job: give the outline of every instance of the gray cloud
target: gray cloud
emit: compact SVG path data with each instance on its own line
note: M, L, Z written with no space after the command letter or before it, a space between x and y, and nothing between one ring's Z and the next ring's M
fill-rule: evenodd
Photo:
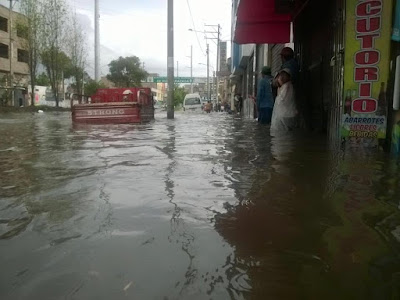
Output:
M167 0L100 0L101 24L101 73L105 76L108 72L108 62L121 56L135 55L145 62L147 71L151 73L158 73L162 75L166 75L167 42L166 37L166 18ZM193 20L190 16L186 0L175 0L175 61L179 60L180 67L178 72L182 76L190 76L190 58L190 45L193 45L193 76L205 76L206 68L197 64L207 62L204 55L205 45L204 34L200 33L196 34L187 30L195 23L196 30L205 30L204 23L213 24L222 23L223 36L230 37L230 16L231 0L193 0L189 1L192 10ZM92 77L94 73L94 0L66 0L72 10L76 9L78 20L85 32L87 44L87 71ZM215 60L216 48L212 41L209 41L211 50L210 61L211 65L215 67ZM7 6L9 2L8 0L0 0L0 4ZM209 72L212 76L212 67Z

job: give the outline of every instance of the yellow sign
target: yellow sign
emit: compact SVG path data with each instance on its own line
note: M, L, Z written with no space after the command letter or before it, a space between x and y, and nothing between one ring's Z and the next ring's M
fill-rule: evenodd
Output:
M387 110L386 91L389 74L390 50L392 19L392 0L346 0L346 36L345 59L344 106L342 129L342 136L353 144L364 146L376 146L379 139L386 138L387 116Z

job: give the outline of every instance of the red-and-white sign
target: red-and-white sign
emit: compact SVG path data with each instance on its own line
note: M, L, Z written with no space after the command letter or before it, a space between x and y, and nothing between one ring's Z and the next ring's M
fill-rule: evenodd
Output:
M352 111L356 113L373 113L377 111L378 107L378 103L377 99L373 98L372 89L373 83L379 81L380 75L379 63L381 58L381 52L376 48L375 43L376 39L380 37L382 22L382 0L375 0L373 1L359 1L356 7L356 27L357 39L360 44L360 50L354 54L354 60L355 64L354 69L354 81L359 83L359 91L357 99L353 99L352 106Z

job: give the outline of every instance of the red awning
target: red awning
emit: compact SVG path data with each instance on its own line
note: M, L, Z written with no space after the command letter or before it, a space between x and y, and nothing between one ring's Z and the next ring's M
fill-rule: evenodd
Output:
M260 44L275 44L290 43L290 32L291 14L277 14L275 8L275 0L240 0L237 12L237 17L234 38L234 42L240 44L247 44L251 43Z

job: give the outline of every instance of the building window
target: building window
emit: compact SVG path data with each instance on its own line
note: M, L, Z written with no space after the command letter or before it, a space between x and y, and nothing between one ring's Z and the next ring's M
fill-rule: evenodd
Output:
M0 57L3 58L4 58L8 59L9 57L9 46L5 44L0 43Z
M3 31L8 32L8 19L5 18L0 16L0 30Z
M21 62L28 63L28 57L29 59L28 51L20 49L18 49L18 62Z

